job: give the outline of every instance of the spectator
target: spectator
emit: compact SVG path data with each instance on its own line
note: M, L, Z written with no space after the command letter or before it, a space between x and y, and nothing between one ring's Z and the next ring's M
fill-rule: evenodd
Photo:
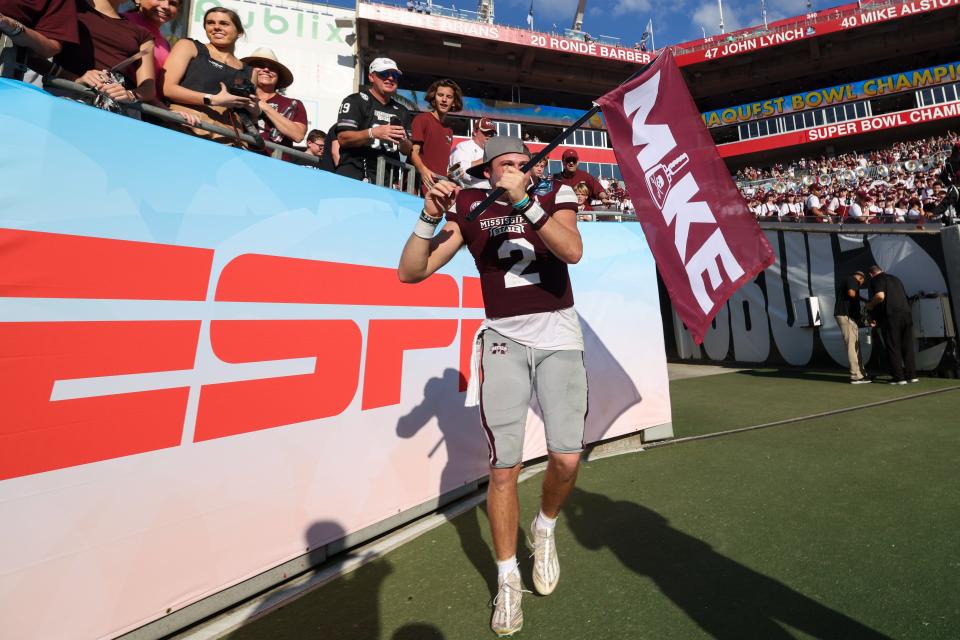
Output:
M245 32L237 12L226 8L216 6L206 11L203 21L204 29L209 40L207 44L191 39L181 39L173 47L167 59L164 92L173 110L189 114L204 122L238 130L243 124L237 120L239 109L251 117L260 116L257 96L252 92L246 95L234 95L228 91L228 86L236 86L252 82L254 70L234 56L236 41ZM235 138L207 132L200 129L191 129L195 135L219 142L234 145L239 144Z
M280 63L273 51L267 48L256 49L250 56L242 58L241 62L254 69L254 81L260 114L257 123L260 136L266 141L292 148L294 144L303 140L307 130L307 114L302 102L279 93L291 85L295 79L288 67Z
M586 183L591 192L590 195L591 200L598 199L604 204L609 204L609 197L598 180L590 174L577 168L579 160L577 152L573 149L567 149L562 153L563 170L553 175L554 181L568 186L573 187L582 182Z
M893 221L898 223L903 222L906 220L907 211L909 206L908 200L906 197L902 197L895 203L893 214Z
M156 98L158 102L163 100L163 87L165 63L171 49L170 43L162 34L160 30L161 26L175 20L178 16L181 0L138 0L135 4L136 10L123 13L124 18L150 32L154 44L153 53L156 82Z
M810 188L810 192L804 203L804 217L806 221L818 221L823 218L823 213L821 209L821 204L820 197L822 190L819 184L814 183Z
M63 44L78 44L79 38L75 0L0 0L0 33L7 35L16 47L24 47L37 57L44 59L53 57L61 52Z
M797 194L791 191L786 194L786 201L780 205L780 218L796 222L802 220L803 216L803 205L797 201Z
M868 208L872 203L872 199L865 191L859 191L856 196L855 200L845 207L845 214L841 221L856 223L864 223L868 222Z
M456 145L450 157L449 163L451 167L456 167L459 172L457 176L463 186L467 188L489 188L489 182L485 179L475 177L465 172L472 167L482 164L483 151L488 140L496 134L496 129L492 121L484 117L475 122L471 138Z
M884 273L880 267L875 265L870 268L870 299L865 308L871 315L872 323L878 327L882 338L892 378L890 384L901 385L918 382L915 363L913 323L910 306L902 281L891 274Z
M326 133L324 149L320 162L320 169L334 173L339 163L340 157L339 151L340 147L336 132L336 123Z
M320 159L323 155L325 151L327 134L321 130L317 129L313 129L307 134L306 141L306 153Z
M923 217L922 210L922 204L920 198L915 195L908 200L908 208L906 214L906 222L917 223L921 221Z
M851 204L851 200L849 196L849 190L847 186L841 185L838 189L836 195L829 199L827 206L826 212L833 221L843 221L847 216Z
M584 182L579 182L573 189L577 199L577 211L579 212L592 211L593 209L589 202L591 190L589 186Z
M336 169L337 174L372 183L376 180L377 159L382 156L399 163L401 153L410 154L410 130L411 118L407 109L393 99L399 85L402 74L394 60L382 57L376 59L370 64L368 76L370 86L346 97L342 103L337 124L337 138L340 144L340 161Z
M778 205L775 203L776 193L771 190L764 193L764 201L758 207L756 211L756 217L759 219L766 220L777 219L780 213Z
M51 73L93 88L117 104L153 100L156 94L152 36L149 31L121 17L117 10L124 0L93 0L92 4L79 0L76 5L79 38L77 43L65 43L60 52L54 58L54 63L63 69L58 73L55 67ZM110 70L138 52L143 56L117 72L124 82L118 82Z
M446 123L446 117L449 113L462 111L463 106L462 91L455 81L448 79L441 79L431 84L425 96L425 101L433 107L431 111L420 114L413 119L412 128L412 147L410 159L420 175L422 193L426 194L433 186L437 177L447 176L448 166L453 138L453 131Z

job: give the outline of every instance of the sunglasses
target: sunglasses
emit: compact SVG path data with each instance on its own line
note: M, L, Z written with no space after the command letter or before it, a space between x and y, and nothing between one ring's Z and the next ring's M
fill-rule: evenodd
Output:
M395 82L399 82L402 75L399 71L393 70L389 70L387 71L376 72L374 74L382 80L386 80L391 79Z
M564 163L569 164L576 164L578 163L578 159L575 159L572 158L564 160Z

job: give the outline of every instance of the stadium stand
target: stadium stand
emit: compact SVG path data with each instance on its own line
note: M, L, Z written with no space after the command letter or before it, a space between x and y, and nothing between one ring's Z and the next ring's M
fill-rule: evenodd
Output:
M920 194L921 205L935 206L947 186L939 182L939 166L953 137L945 131L960 101L957 86L960 50L946 26L959 10L950 3L925 4L918 9L911 3L878 0L834 7L723 35L671 46L702 114L745 197L754 208L764 191L775 190L779 201L792 191L805 198L812 180L825 187L824 200L839 197L838 186L867 191L867 196L909 198L921 173L932 194ZM424 112L423 91L437 76L439 55L446 69L455 68L465 96L465 112L451 118L456 142L468 137L476 117L484 114L496 121L499 134L521 135L535 152L596 96L602 94L650 58L650 53L579 33L542 33L495 24L490 16L438 4L360 2L354 18L359 51L354 64L362 70L375 56L391 55L404 70L402 95L413 112ZM568 145L580 151L582 168L605 182L622 179L601 119L567 137L566 144L550 156L549 173L559 170L559 155ZM285 159L315 165L315 157L295 148ZM622 189L611 208L630 211L630 198ZM337 116L330 108L325 121L310 121L308 127L326 130ZM411 185L384 170L383 186ZM8 52L5 76L24 70ZM72 88L72 96L95 100L98 95ZM156 120L177 122L158 112ZM525 102L519 102L519 87L523 85Z

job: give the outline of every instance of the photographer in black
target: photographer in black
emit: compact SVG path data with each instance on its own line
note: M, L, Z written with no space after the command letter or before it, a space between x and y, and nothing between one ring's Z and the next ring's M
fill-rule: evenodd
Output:
M368 77L370 86L346 97L342 103L336 128L340 149L340 161L336 169L338 174L371 183L375 183L377 159L381 155L398 162L401 154L408 155L411 150L411 115L407 109L393 99L402 75L395 62L388 58L377 58L370 64Z
M910 305L902 281L897 277L882 271L880 267L875 265L870 268L869 273L871 278L869 286L870 299L865 308L870 315L871 320L876 323L879 329L889 364L892 378L889 384L898 385L919 382L916 373L913 323Z

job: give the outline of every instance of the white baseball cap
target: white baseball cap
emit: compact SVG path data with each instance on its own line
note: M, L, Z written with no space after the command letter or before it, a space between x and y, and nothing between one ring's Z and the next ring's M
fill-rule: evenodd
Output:
M382 57L373 60L369 67L369 72L374 73L392 70L400 71L396 62L391 59Z

